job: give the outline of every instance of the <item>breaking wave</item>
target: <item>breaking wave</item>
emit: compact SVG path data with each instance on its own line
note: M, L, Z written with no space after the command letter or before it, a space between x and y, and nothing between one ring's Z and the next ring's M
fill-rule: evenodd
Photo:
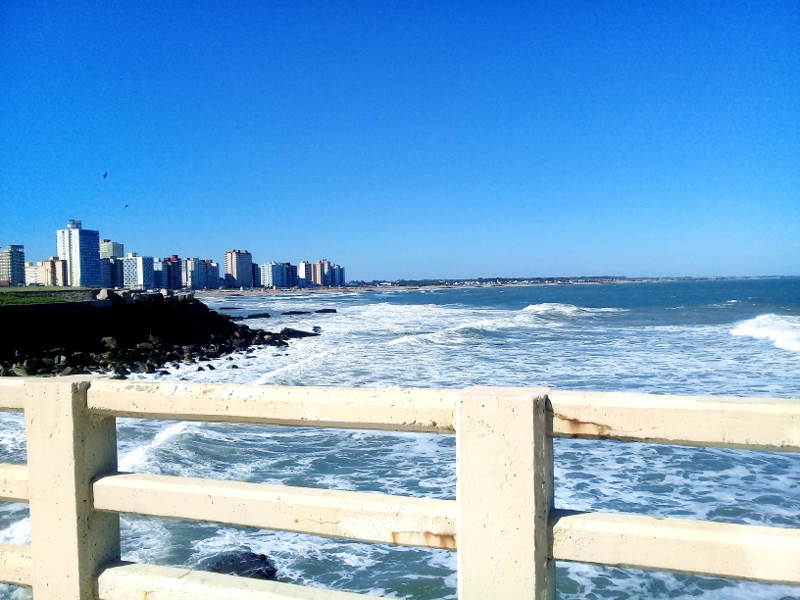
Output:
M730 333L736 336L744 336L771 341L775 347L793 352L800 353L800 316L777 315L771 313L761 315L739 323Z

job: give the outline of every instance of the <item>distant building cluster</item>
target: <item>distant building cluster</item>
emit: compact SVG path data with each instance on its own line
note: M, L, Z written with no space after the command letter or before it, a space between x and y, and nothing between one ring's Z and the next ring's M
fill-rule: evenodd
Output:
M25 261L24 245L10 245L5 249L0 248L0 286L40 285L45 286L71 286L146 289L174 289L258 288L337 287L345 285L344 267L323 259L313 263L302 261L297 265L286 262L255 263L249 251L234 249L225 252L223 274L218 263L210 259L181 258L177 255L161 258L140 255L134 252L125 253L124 243L100 238L99 231L84 229L80 220L70 219L65 228L56 231L57 255L36 263Z

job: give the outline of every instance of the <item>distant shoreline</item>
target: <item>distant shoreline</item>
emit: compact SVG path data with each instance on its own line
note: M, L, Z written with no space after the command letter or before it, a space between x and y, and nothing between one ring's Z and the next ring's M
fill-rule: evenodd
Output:
M507 281L495 284L483 283L457 283L449 284L437 283L413 285L365 285L341 287L293 288L272 289L268 288L231 289L229 288L219 289L193 290L195 297L274 296L293 296L311 294L356 294L366 292L436 290L475 289L503 287L528 287L551 286L628 284L647 283L669 283L693 281L716 281L795 278L792 276L753 276L749 277L710 277L634 278L590 279L561 279L542 281Z

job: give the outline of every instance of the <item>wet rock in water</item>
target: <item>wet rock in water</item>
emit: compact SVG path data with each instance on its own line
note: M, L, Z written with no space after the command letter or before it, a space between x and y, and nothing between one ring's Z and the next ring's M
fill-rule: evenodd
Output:
M24 364L18 363L12 364L11 371L15 376L27 376L31 374L28 368Z
M252 552L249 548L238 550L231 550L203 560L197 565L197 569L219 573L270 580L274 580L278 571L271 559L265 555Z
M321 333L322 329L320 326L314 326L312 329L313 332L318 334Z
M315 313L326 314L333 313L337 313L337 309L329 308L322 308L324 309L319 309L314 311Z
M280 314L285 315L304 315L311 314L311 312L309 311L303 311L289 310L291 311L286 311Z
M281 330L280 335L288 339L308 337L315 336L319 335L319 333L303 331L290 328L285 328Z
M231 306L233 307L220 307L219 310L224 311L242 310L244 308L236 306Z
M206 305L187 294L168 296L157 294L123 292L119 294L107 291L102 302L84 302L44 305L4 306L0 313L0 331L4 331L4 344L0 344L0 376L61 375L103 372L123 378L132 372L169 374L165 366L193 365L238 351L264 346L285 347L290 339L316 335L320 331L310 332L288 328L276 333L233 323L233 319L209 309ZM245 318L270 318L269 312L252 313ZM234 311L240 307L222 307ZM311 314L306 311L294 311L303 314ZM118 302L107 302L115 297Z

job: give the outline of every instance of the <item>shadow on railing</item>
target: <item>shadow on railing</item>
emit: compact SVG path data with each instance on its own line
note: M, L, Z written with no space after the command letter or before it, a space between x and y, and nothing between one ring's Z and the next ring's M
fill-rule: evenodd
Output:
M28 465L0 465L0 499L30 502L31 546L0 545L0 581L33 588L36 600L128 600L137 598L357 600L368 596L218 574L120 561L119 512L298 532L373 542L458 550L458 595L461 600L554 598L554 560L564 560L711 575L800 585L800 530L632 515L557 511L553 507L552 437L571 437L784 451L800 451L800 402L779 399L658 396L640 394L567 392L535 388L397 389L359 389L176 383L147 383L78 378L38 379L0 379L0 410L25 411L28 451ZM443 500L169 476L117 473L116 416L297 426L370 429L457 434L457 500Z

